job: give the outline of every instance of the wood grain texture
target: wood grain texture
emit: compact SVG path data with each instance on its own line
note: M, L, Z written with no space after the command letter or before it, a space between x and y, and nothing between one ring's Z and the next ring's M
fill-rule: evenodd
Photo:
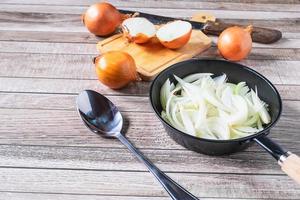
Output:
M119 199L126 200L169 200L169 198L167 197L152 197L148 196L144 197L128 196L122 196L102 195L95 195L71 194L66 194L36 193L16 192L0 192L0 199L11 200L39 200L43 199L50 200L79 200L77 199L84 200L121 200Z
M64 31L71 32L87 32L80 22L80 15L85 11L86 7L70 6L57 6L27 5L19 6L8 5L12 8L4 7L2 12L0 9L0 26L1 24L0 30L14 30L33 31L31 30L40 31L56 31L60 32ZM295 33L299 28L297 22L300 16L298 12L284 12L252 11L246 12L238 10L233 11L231 10L219 10L191 9L187 12L183 9L152 8L139 8L138 10L140 11L169 16L178 17L190 17L195 13L200 11L213 13L218 18L226 20L229 23L239 23L238 20L242 20L240 23L252 23L257 26L264 26L273 28L274 26L282 31L287 31L293 29ZM134 10L137 8L126 8L130 10ZM229 20L235 20L233 22Z
M237 10L207 9L201 7L197 7L189 8L189 11L187 12L181 7L174 7L171 9L157 6L155 7L144 5L144 7L140 7L137 9L141 12L146 12L148 13L165 15L174 17L178 16L183 17L190 17L198 11L209 12L214 14L218 18L220 18L235 19L233 18L242 19L291 19L299 17L299 13L291 11L292 12L286 11L285 12L278 10L275 12L268 10L266 11L256 10L245 12L243 10L237 9ZM82 14L89 6L66 6L54 5L50 6L44 5L1 5L0 11L5 12L35 13L49 14L53 13L58 14ZM126 10L131 10L135 11L137 7L132 7L128 3L126 7L125 5ZM124 8L124 6L119 6L120 9Z
M6 190L22 192L24 191L41 192L51 191L55 193L91 194L101 194L110 195L116 192L114 186L118 186L119 195L160 196L167 196L156 181L154 177L147 172L135 172L103 171L61 170L33 169L24 169L2 168L0 174L4 181L0 189L6 191ZM246 196L249 198L267 198L297 199L300 194L299 185L295 185L287 176L269 175L260 176L256 175L213 174L202 174L170 173L169 176L196 195L200 197L230 197L237 198Z
M127 149L121 148L102 148L47 146L30 146L0 145L0 156L1 162L0 167L36 168L59 169L97 170L130 171L147 171L144 165L139 162ZM253 174L283 174L276 162L270 155L263 151L255 151L259 148L256 145L249 150L226 156L207 156L183 149L182 150L142 149L142 152L163 171L170 172L201 173L212 173Z
M51 2L50 2L46 0L5 0L1 1L4 4L23 4L21 5L28 4L36 4L41 5L39 4L46 5L64 5L68 6L69 5L89 5L98 2L97 0L55 0ZM223 0L222 3L227 3L227 2L231 3L233 2L238 3L242 3L263 4L264 6L271 4L272 7L272 4L287 5L285 6L292 4L296 5L300 3L299 0L287 0L283 2L284 1L278 0L234 0L236 1L230 0ZM180 0L170 0L166 1L166 4L158 4L162 6L168 7L169 2L173 2L173 3L172 7L176 7L175 4L183 5L181 4L180 4ZM140 7L145 7L145 3L140 3L133 0L129 0L130 5L135 5L136 3L143 6ZM115 4L122 3L126 5L129 5L119 0L109 0L109 2L111 2ZM204 3L211 2L216 2L216 0L205 0ZM189 3L193 4L197 4L197 1L186 1ZM154 3L156 2L152 0L148 0L147 3Z
M83 125L76 111L55 110L9 109L0 109L1 119L0 124L11 124L8 126L0 127L0 144L41 145L76 146L103 147L123 147L118 141L108 139L101 139L101 137L93 134ZM156 116L152 113L122 112L125 119L124 131L128 137L137 147L142 148L177 149L184 149L170 139ZM300 126L298 122L299 114L291 116L282 116L278 123L271 132L271 136L274 140L278 141L285 147L292 151L298 148L300 144L300 136L298 133ZM14 123L10 123L13 119ZM262 151L262 149L257 149Z
M37 42L33 42L29 41L25 42L5 41L0 41L0 52L7 53L18 53L53 54L72 54L76 55L91 54L97 54L99 53L96 48L96 43L102 39L91 35L83 36L82 40L78 34L78 37L74 37L74 42L55 42L56 38L54 37L48 37L46 42L42 37L41 39L42 41ZM253 51L259 50L263 50L267 52L273 49L276 50L278 49L279 52L283 50L293 50L298 51L300 48L300 39L295 39L284 38L279 41L273 44L265 44L253 43ZM213 47L216 47L217 37L213 36L209 36L213 41ZM17 38L24 32L18 33L11 33L13 38L15 38L15 35L18 34ZM65 37L71 40L73 36L68 36L62 36L62 41ZM92 40L91 43L83 43L86 37L88 41ZM29 33L22 37L26 37L31 34ZM53 38L54 41L48 41ZM75 40L79 39L76 43L75 41ZM10 40L8 36L8 40ZM268 59L268 57L265 58Z
M75 111L76 107L75 103L77 95L59 94L48 94L16 93L0 93L0 108L15 108L20 109L24 108L29 109L34 109L53 110L57 109L62 110L71 110ZM149 99L148 97L130 96L113 96L109 95L108 97L112 102L116 104L121 111L149 112L152 112L152 108L150 106ZM295 102L290 102L293 104ZM298 103L297 100L295 103Z
M29 54L48 54L71 55L96 55L100 52L96 50L96 42L102 39L98 38L91 44L87 43L59 42L26 42L4 41L0 41L0 53L4 53ZM263 57L258 56L265 56L264 58L267 60L271 59L272 60L278 59L279 60L299 60L299 55L297 54L300 50L300 44L299 39L291 39L283 38L282 40L276 43L267 45L255 43L253 43L253 48L250 55L249 59L262 59ZM215 42L211 45L214 46L203 53L197 56L200 57L205 55L214 56L220 57L217 51L216 45L217 41L217 37L211 36L209 37ZM83 42L79 38L79 42Z
M88 89L95 90L103 94L108 95L123 95L144 96L148 96L149 92L150 84L147 82L141 82L133 83L121 90L113 90L108 88L104 86L96 80L86 80L64 79L32 78L22 78L0 77L0 92L13 93L34 93L57 94L77 94L83 90ZM295 100L299 100L300 96L299 92L300 86L298 85L275 85L284 99Z
M281 168L285 173L299 184L300 184L300 158L295 154L290 154L283 162L279 161Z
M137 82L130 84L122 90L113 90L106 87L96 80L61 79L45 78L16 78L7 77L3 78L0 78L0 92L18 92L29 93L27 92L34 93L54 93L58 94L60 93L73 94L77 94L83 90L88 89L95 90L103 94L125 95L144 96L148 96L149 90L149 86L150 86L148 82Z
M166 1L165 0L163 4L157 1L149 0L145 3L144 1L138 1L130 0L125 2L118 0L109 0L109 2L118 7L129 7L127 6L138 8L148 7L161 8L184 8L188 9L195 8L209 9L228 10L244 10L248 11L252 10L267 11L279 11L277 10L286 11L299 11L299 5L295 4L290 7L289 3L294 3L297 1L290 0L283 2L278 0L273 1L267 0L259 1L247 0L231 1L233 0L224 1L223 0L221 4L215 0L197 1L176 1L170 0ZM1 2L6 9L12 4L17 4L22 5L26 4L31 5L47 5L51 6L55 5L66 6L88 6L99 1L96 0L80 0L82 1L74 0L66 0L58 1L58 0L50 2L44 0L40 1L36 0L20 0L22 1L14 0L5 0Z
M0 108L19 109L28 109L51 110L76 110L75 100L77 95L71 94L54 94L32 93L10 93L0 92ZM134 96L106 95L121 111L140 112L147 112L151 113L152 109L150 103L149 98L144 96ZM283 93L282 98L284 99L283 104L283 115L287 115L294 116L299 114L300 106L300 99L292 95L288 96ZM299 88L295 88L295 90ZM289 99L286 98L293 98Z
M27 31L19 31L15 30L11 31L7 30L0 30L0 40L3 41L9 41L30 42L48 42L73 43L81 43L88 44L86 43L95 44L99 41L103 38L97 37L87 32L61 32L43 31L44 32L31 30ZM294 34L290 34L289 37L296 35Z
M28 31L51 32L72 32L87 33L87 31L80 21L80 13L76 14L66 14L48 13L46 14L40 13L12 12L0 12L0 17L4 20L0 20L0 30L15 31ZM238 16L243 16L243 13L237 13L236 16L228 17L227 14L223 14L220 18L227 22L241 24L246 24L246 25L250 23L256 26L260 26L272 28L276 27L279 31L286 31L295 33L299 32L299 25L297 25L297 20L299 17L294 16L294 18L276 18L276 14L270 13L261 13L260 18L250 19L249 20L247 16L243 19L239 19ZM165 13L164 11L155 9L155 12L150 12L153 14L161 14L166 13L164 15L168 16L172 15L172 17L183 17L181 12L181 14L176 11L177 12ZM266 19L262 16L265 16L263 15L274 16L274 18ZM188 16L184 17L189 17L200 10L196 10ZM283 16L289 16L285 12ZM175 15L171 13L178 13ZM252 14L255 16L255 13Z
M83 126L77 114L74 103L77 93L84 89L93 89L106 95L119 107L126 119L125 128L128 137L145 155L173 178L193 193L205 200L270 199L299 199L300 188L280 170L274 159L256 144L242 152L226 156L216 157L199 154L185 149L171 140L154 114L149 104L148 95L150 83L144 82L134 83L119 91L106 88L97 81L91 59L98 54L95 43L103 39L89 34L80 21L80 14L86 10L87 6L98 1L92 0L2 0L0 4L0 176L0 199L11 200L78 200L168 200L167 195L142 164L137 161L118 141L105 139L91 133ZM248 58L241 63L249 66L263 74L275 84L283 99L283 115L269 136L287 149L299 154L300 138L299 132L300 102L300 35L299 14L300 0L229 0L181 1L177 0L159 1L152 0L142 1L131 0L127 1L111 0L113 4L120 8L134 10L175 17L188 17L200 10L211 13L226 23L250 24L277 29L283 32L283 39L279 42L269 45L258 44L254 43L252 51ZM196 57L201 58L220 58L216 46L217 37L213 37L213 47Z
M26 77L47 78L82 79L90 79L97 80L92 61L93 55L77 55L75 56L71 55L49 54L26 54L22 53L16 54L4 53L0 53L0 57L2 61L0 65L1 67L0 76L9 77ZM299 63L298 61L279 60L278 61L270 60L245 60L239 63L241 63L254 69L266 76L269 80L275 84L300 84L300 80L299 79L300 73L298 69Z
M92 60L97 54L80 55L58 54L41 54L19 53L0 53L0 58L2 61L0 64L1 69L0 74L1 77L24 77L47 78L58 78L81 79L87 79L96 80L97 78ZM255 69L265 74L268 78L273 76L273 80L278 80L274 83L280 84L280 78L289 83L295 84L294 78L297 74L290 76L294 71L281 71L283 65L283 70L288 69L295 70L300 62L300 49L283 49L279 50L271 49L254 49L249 57L248 61L241 62L244 64L251 66ZM215 58L220 59L220 56L215 47L210 49L196 57L201 59L210 58Z
M122 199L123 200L169 200L169 198L167 197L153 197L145 196L147 197L126 196L122 196L102 195L92 195L72 194L57 194L37 193L9 192L0 192L0 197L1 199L10 200L39 200L43 199L50 200L76 200L80 199L81 200L118 200ZM207 200L212 200L209 198L204 198ZM222 199L225 200L229 200L227 199Z
M18 31L0 30L0 40L3 41L16 41L21 42L21 44L24 42L39 42L62 43L75 43L90 44L94 44L103 38L97 37L87 32L60 32L42 31L44 32L30 30L32 31ZM292 32L283 32L283 38L292 39L299 39L300 37L300 33ZM9 48L12 48L16 46L20 44L17 43L9 46L13 46ZM298 27L293 25L292 25L288 27ZM1 48L2 52L6 50ZM16 48L13 52L17 52ZM77 52L73 52L74 55ZM267 45L265 48L268 49Z
M161 197L141 196L122 196L114 195L116 196L110 195L95 195L73 194L64 194L42 193L35 193L13 192L0 192L0 199L11 200L39 200L43 199L50 200L79 200L77 199L84 200L136 200L169 200L169 197ZM238 200L235 198L218 198L218 200ZM200 199L209 200L216 200L216 198L209 198L203 197ZM241 198L237 198L240 200L250 200L252 199Z

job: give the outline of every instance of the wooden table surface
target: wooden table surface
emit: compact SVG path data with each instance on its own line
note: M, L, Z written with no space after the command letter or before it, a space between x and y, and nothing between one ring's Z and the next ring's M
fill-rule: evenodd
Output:
M75 96L84 89L94 89L104 94L119 106L125 117L129 120L128 137L145 155L177 182L202 199L300 199L300 186L283 174L273 158L256 145L242 152L227 156L217 157L203 155L189 151L178 145L169 138L151 109L148 98L149 83L145 82L134 84L120 91L113 91L100 84L96 78L91 60L97 53L95 43L101 39L88 33L80 21L80 15L95 0L1 0L0 5L0 162L0 200L36 200L40 199L61 200L163 200L171 199L144 166L135 159L118 141L101 138L89 132L80 120L75 109ZM200 10L212 13L218 18L224 19L228 22L245 23L252 23L258 26L277 28L283 32L283 40L271 45L255 44L250 57L241 62L262 73L276 85L283 99L283 114L279 123L271 132L271 138L295 153L300 154L300 27L300 0L241 0L233 1L229 0L181 1L174 0L164 1L139 1L135 0L125 1L113 0L113 4L120 8L132 9L156 14L179 17L188 17ZM219 58L215 45L198 57Z

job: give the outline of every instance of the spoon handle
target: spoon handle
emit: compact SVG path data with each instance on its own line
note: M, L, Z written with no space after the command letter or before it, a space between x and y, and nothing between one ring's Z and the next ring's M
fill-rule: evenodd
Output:
M120 133L115 136L142 162L146 165L149 170L157 179L169 194L173 200L199 200L198 198L194 196L178 184L165 174L161 171L150 161L137 149L135 148L125 136Z

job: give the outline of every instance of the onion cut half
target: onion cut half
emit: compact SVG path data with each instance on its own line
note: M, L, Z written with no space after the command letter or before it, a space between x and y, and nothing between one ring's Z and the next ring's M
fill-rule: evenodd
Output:
M129 41L134 42L139 44L148 42L151 38L155 36L156 32L156 29L153 23L151 23L148 19L141 17L132 17L134 18L129 18L123 21L122 26L123 33L126 38L128 38Z
M162 45L170 49L176 49L180 48L186 44L187 44L190 39L192 31L192 26L189 22L178 20L173 22L166 24L159 28L156 34L157 38L158 38Z

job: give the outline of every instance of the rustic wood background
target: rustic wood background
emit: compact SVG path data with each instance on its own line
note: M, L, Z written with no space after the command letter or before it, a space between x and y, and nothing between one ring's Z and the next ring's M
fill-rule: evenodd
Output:
M228 156L212 157L191 152L178 145L168 137L159 121L151 110L148 99L149 83L132 84L123 90L113 91L101 85L96 78L91 60L97 53L95 43L101 39L88 33L80 21L80 14L95 0L0 0L0 166L0 200L36 200L40 199L61 200L168 200L168 196L155 179L118 141L103 139L90 133L82 124L75 110L75 97L82 89L94 89L106 95L119 106L122 112L129 121L128 138L156 164L176 181L202 199L300 199L300 187L281 172L274 159L256 145L242 152ZM110 1L119 8L138 10L156 14L178 17L188 17L198 11L206 11L212 13L218 18L231 22L246 24L252 23L258 26L277 28L283 32L283 39L279 42L269 45L255 44L251 54L248 59L241 62L262 73L276 85L283 99L284 108L280 123L272 130L271 137L293 152L300 154L300 23L300 0L226 0L184 1L174 0L162 1L146 0L140 1L136 0L122 1ZM219 57L215 45L198 57Z

